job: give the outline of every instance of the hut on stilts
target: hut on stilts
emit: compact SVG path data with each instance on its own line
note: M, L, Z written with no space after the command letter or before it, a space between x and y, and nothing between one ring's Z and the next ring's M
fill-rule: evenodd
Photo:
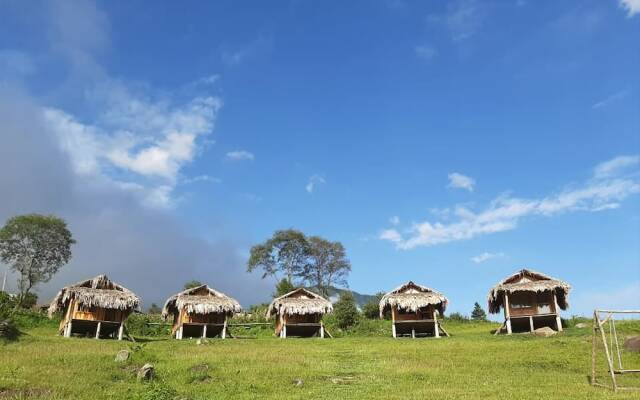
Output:
M124 323L127 317L139 307L140 301L139 297L129 290L111 280L105 275L100 275L95 278L83 281L61 289L52 301L48 310L49 317L59 311L63 311L63 317L59 327L59 333L66 337L74 335L87 336L92 336L96 338L115 338L122 340L125 328Z
M568 309L568 295L571 288L569 284L541 273L526 269L522 269L498 283L488 294L488 308L490 313L499 313L502 307L504 310L505 322L495 333L531 332L540 327L550 327L562 332L562 325L559 311Z
M392 320L392 334L394 338L401 336L422 337L431 336L437 338L449 335L438 319L438 316L443 316L448 303L447 298L442 294L429 288L410 281L405 284L384 295L379 302L380 318L383 318L385 313L390 311Z
M198 337L207 338L219 337L224 339L229 335L227 321L233 314L242 311L240 304L234 299L205 285L185 290L172 296L166 301L161 315L165 320L172 319L172 336L178 339Z
M299 288L273 300L269 306L266 315L267 319L275 317L275 335L284 338L290 336L309 337L318 336L323 339L327 333L330 336L325 329L322 320L323 315L333 311L333 307L331 303L323 297L304 288Z

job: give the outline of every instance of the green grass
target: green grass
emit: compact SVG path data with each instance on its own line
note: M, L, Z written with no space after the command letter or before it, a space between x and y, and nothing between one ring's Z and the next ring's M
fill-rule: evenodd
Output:
M136 344L115 341L58 337L50 324L25 331L18 341L0 345L0 398L111 399L212 399L223 398L246 399L264 398L283 399L370 399L409 398L466 399L638 399L638 393L617 393L589 385L591 342L590 329L570 329L553 338L539 338L528 335L494 336L488 332L497 325L488 323L449 323L445 326L453 337L439 339L399 339L377 336L366 337L346 335L335 339L276 339L259 332L256 339L212 340L209 344L197 346L194 340L176 341L162 337L140 338ZM158 378L152 384L136 382L135 369L147 362L154 363ZM620 335L640 334L640 322L629 322L618 325ZM129 363L114 363L115 352L124 348L135 349ZM640 354L624 353L625 362L639 368ZM640 386L640 377L635 377L629 382ZM600 376L604 379L604 365L599 363ZM374 331L387 328L384 320ZM294 380L303 380L302 386L295 386Z

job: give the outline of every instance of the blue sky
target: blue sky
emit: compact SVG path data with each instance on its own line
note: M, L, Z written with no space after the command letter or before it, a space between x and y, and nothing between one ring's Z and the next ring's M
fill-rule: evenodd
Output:
M640 50L640 3L636 1L462 1L440 2L383 1L317 2L299 0L277 2L150 2L8 1L0 5L0 101L4 97L7 115L28 116L0 132L5 140L4 175L16 169L36 171L10 184L1 217L21 212L52 212L64 216L78 233L77 258L60 276L41 288L44 297L61 284L103 269L153 301L161 300L194 276L237 296L245 304L268 299L272 283L244 273L244 264L250 245L263 240L277 229L292 227L344 243L352 263L350 287L364 293L388 290L410 279L442 291L449 297L452 311L470 312L475 300L484 305L487 292L500 279L524 266L567 280L573 287L570 313L587 313L595 306L640 307ZM39 167L35 153L17 160L20 131L33 134L33 143L20 148L60 157ZM42 183L62 164L64 183L44 191ZM158 284L141 283L142 277L154 276ZM31 119L41 121L38 127L24 125ZM159 232L179 232L156 238Z

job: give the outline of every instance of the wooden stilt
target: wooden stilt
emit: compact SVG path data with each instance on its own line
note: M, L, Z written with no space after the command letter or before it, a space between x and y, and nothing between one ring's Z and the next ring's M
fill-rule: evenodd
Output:
M226 337L227 325L227 321L226 317L225 317L222 331L221 336L222 339L225 339Z
M415 328L412 328L412 338L415 339Z
M396 338L397 336L395 321L396 308L395 307L391 309L392 323L392 334L393 338Z
M596 318L598 323L598 327L600 331L604 347L610 374L612 380L613 388L614 392L617 392L617 385L611 357L602 324L599 319L599 316L596 312Z
M507 334L510 335L512 334L511 322L510 315L510 307L508 295L505 291L504 298L504 303L505 319L505 323L507 331Z
M594 385L596 384L596 347L597 343L596 334L596 330L598 329L597 324L597 314L594 310L594 317L592 331L592 363L591 384Z
M321 320L320 325L320 338L324 339L324 326Z
M437 316L438 312L436 311L433 312L434 324L434 334L435 338L440 338L439 327Z
M99 321L97 325L95 338L98 339L100 338L101 322Z
M556 315L556 319L557 331L562 333L563 329L562 324L560 316L559 306L558 306L556 293L554 290L553 294L554 306Z
M207 336L207 326L206 324L204 325L203 326L202 338L206 338Z
M531 316L529 316L530 330L531 334L532 333L534 332L534 328L533 317Z
M394 322L392 325L392 334L393 338L394 338L398 337L396 335L396 326Z
M67 331L65 336L67 337L71 337L72 329L72 320L69 320L68 324L67 325Z
M283 338L286 338L287 337L286 322L283 326L282 330L283 334Z
M124 329L124 325L121 321L119 328L118 335L118 340L122 340L123 336Z

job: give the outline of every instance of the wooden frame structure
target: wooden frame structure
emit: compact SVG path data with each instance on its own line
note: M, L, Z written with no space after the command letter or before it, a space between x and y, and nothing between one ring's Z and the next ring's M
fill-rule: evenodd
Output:
M48 312L51 318L57 311L63 311L63 316L59 328L59 333L65 337L70 337L74 335L92 336L96 338L116 338L121 341L125 334L125 321L128 316L139 307L140 299L131 291L112 281L105 275L100 275L92 279L83 281L61 289L51 303Z
M219 337L223 339L230 335L228 329L228 318L235 313L243 311L240 304L234 299L205 285L185 290L172 296L166 301L161 315L165 320L172 319L172 326L171 335L175 338L180 340L186 337L193 338L197 337L208 338Z
M640 310L599 310L595 309L593 317L592 352L591 373L591 385L609 388L610 387L597 381L596 376L596 368L597 348L598 340L601 340L604 348L608 371L612 384L611 388L615 392L619 390L624 391L639 391L640 387L619 386L617 379L617 375L640 373L640 369L625 369L623 365L614 316L616 314L636 314L640 315ZM606 326L608 322L609 329L609 341L610 345L608 345L606 335ZM603 320L601 314L606 314ZM617 369L616 366L616 355L617 357Z
M384 295L379 302L380 318L383 318L386 312L390 311L392 320L392 336L395 338L403 336L410 336L414 338L431 336L437 338L450 335L446 332L437 316L444 314L448 301L444 295L430 288L409 281L403 285Z
M323 315L332 312L333 308L331 303L323 297L304 288L299 288L273 300L269 306L266 315L267 320L275 316L275 335L283 339L290 336L307 337L311 337L316 336L322 338L326 336L332 337L324 326L322 319Z
M510 334L514 332L532 332L539 327L548 326L559 332L563 330L559 311L568 309L568 295L571 288L567 283L538 272L522 269L499 283L490 291L488 298L489 312L494 314L504 310L504 321L500 328L496 330L495 334L504 333Z

